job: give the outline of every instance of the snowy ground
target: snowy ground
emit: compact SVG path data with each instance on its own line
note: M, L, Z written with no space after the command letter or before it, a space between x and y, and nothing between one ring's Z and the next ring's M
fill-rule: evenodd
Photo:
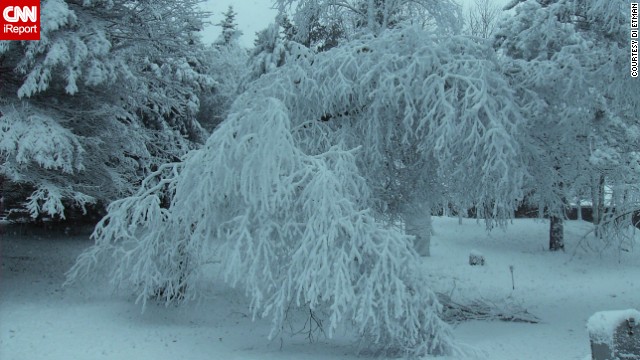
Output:
M51 237L5 234L0 243L2 266L0 274L0 360L175 359L363 359L355 355L355 348L346 336L310 344L304 336L281 336L272 341L266 339L270 323L263 320L253 322L247 315L246 303L240 293L222 287L213 290L210 297L186 308L169 308L149 306L143 314L130 298L113 294L101 283L61 288L65 272L71 265L76 255L91 243L86 236ZM590 224L574 221L566 225L567 253L550 253L546 251L548 223L531 220L518 220L506 231L497 230L489 234L473 220L465 220L461 227L456 219L435 218L432 257L424 260L424 271L428 274L434 288L461 302L479 297L497 304L517 304L543 320L540 324L474 321L456 325L455 332L460 341L478 349L490 360L563 359L585 359L590 351L585 325L588 318L596 311L633 308L640 309L640 262L637 251L608 254L588 253L578 248L582 235L588 232ZM473 250L482 253L488 262L482 267L468 266L468 255ZM510 264L514 269L515 291L512 287Z

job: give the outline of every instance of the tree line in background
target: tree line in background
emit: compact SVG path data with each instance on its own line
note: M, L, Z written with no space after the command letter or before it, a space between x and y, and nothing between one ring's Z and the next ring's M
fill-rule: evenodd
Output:
M109 206L93 235L96 245L83 254L69 274L72 280L107 270L114 284L134 289L142 303L155 298L171 304L195 297L212 263L222 263L219 273L227 282L245 287L255 316L272 316L274 332L281 328L292 306L327 315L329 334L348 321L365 343L386 353L425 354L456 352L449 327L438 317L440 304L417 272L418 255L429 255L430 215L443 209L484 220L489 228L506 225L520 206L531 206L550 219L550 250L563 250L562 223L568 208L588 198L602 247L628 248L631 219L640 208L640 128L637 118L639 83L628 75L627 5L603 0L515 0L507 5L505 18L487 0L478 0L468 17L450 0L276 0L279 15L274 24L257 34L254 49L242 49L232 7L225 14L219 39L209 47L202 44L198 35L207 16L194 1L77 1L49 0L42 2L42 40L38 42L0 42L0 146L4 183L32 216L62 216L72 207Z

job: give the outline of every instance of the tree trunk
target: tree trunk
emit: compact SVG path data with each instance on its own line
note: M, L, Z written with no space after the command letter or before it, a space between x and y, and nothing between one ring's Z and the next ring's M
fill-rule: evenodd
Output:
M579 197L577 201L577 220L583 221L583 212L582 203L582 199Z
M598 225L601 224L602 220L604 219L605 207L605 177L606 176L602 175L599 177L598 184L598 210L599 218Z
M563 218L556 216L550 216L550 225L549 246L549 250L552 251L564 250L563 224Z
M597 197L595 189L595 186L591 185L591 202L592 222L595 226L597 223L598 216L597 211L597 206L596 202Z
M596 228L596 236L600 237L599 227L603 219L604 213L604 189L605 179L604 175L598 175L594 182L592 186L592 210L593 218L592 222Z
M431 224L431 208L428 202L413 201L412 203L406 205L403 213L403 217L405 225L405 230L406 234L414 236L414 248L420 256L430 256Z

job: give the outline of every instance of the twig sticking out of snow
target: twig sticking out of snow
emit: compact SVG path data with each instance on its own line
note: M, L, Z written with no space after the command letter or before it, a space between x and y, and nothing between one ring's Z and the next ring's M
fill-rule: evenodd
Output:
M510 265L509 268L511 274L512 282L512 290L515 290L514 275L514 266L512 265Z

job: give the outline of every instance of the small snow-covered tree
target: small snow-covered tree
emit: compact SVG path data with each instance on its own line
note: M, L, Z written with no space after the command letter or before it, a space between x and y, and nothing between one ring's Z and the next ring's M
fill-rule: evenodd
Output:
M501 14L500 7L491 0L475 0L472 8L468 10L467 17L467 30L471 35L485 39L491 38L494 32Z
M239 43L235 42L225 46L212 46L206 53L206 72L214 82L206 90L202 91L200 103L200 110L197 115L198 121L207 131L211 132L226 117L231 106L239 94L243 83L249 75L249 68L248 63L249 55L247 50L242 47Z
M218 39L205 52L204 68L206 73L210 76L213 82L209 87L202 91L200 110L197 117L200 124L210 132L226 117L232 103L239 94L242 84L249 75L249 53L239 42L240 33L235 22L235 13L230 6L224 20L218 25L224 28Z
M306 47L312 49L317 52L325 51L337 46L341 42L347 41L347 36L345 26L341 17L339 14L331 18L329 23L324 23L319 20L318 16L313 15L307 26L306 36L302 36L296 25L292 22L286 14L281 14L277 20L281 27L284 39L301 43Z
M237 14L234 10L232 5L229 5L227 11L223 15L224 19L216 25L221 27L222 31L219 38L215 41L215 45L223 46L227 46L236 41L242 35L241 31L237 29L237 24L235 19Z
M313 55L312 51L303 45L295 41L284 39L281 33L281 27L276 23L272 23L265 29L257 33L257 37L255 41L255 45L250 54L248 63L250 69L249 76L245 79L245 84L249 84L254 80L265 74L273 71L289 62L308 61Z

